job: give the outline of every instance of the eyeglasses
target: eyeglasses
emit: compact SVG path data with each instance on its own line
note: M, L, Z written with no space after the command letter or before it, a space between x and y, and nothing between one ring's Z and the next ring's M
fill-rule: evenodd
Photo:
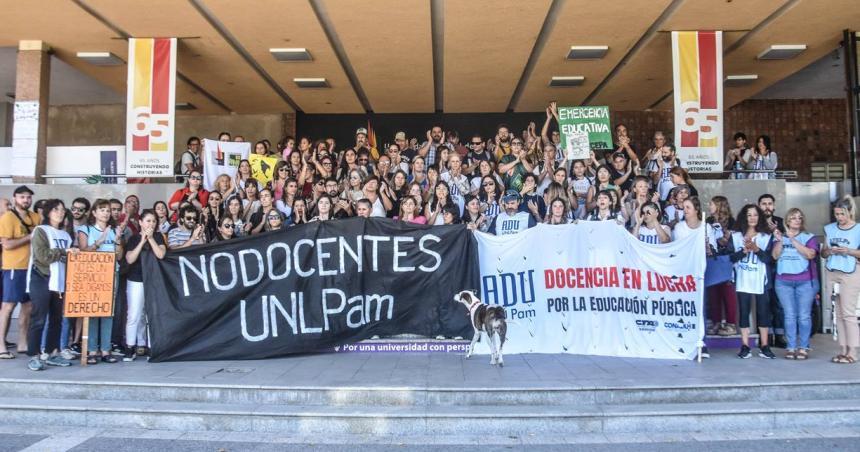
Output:
M478 146L484 143L480 142L471 142L470 144L473 146Z
M281 217L279 216L268 216L268 220L270 221L275 220L281 220Z
M202 177L200 176L190 176L189 179L194 180L202 180Z
M316 185L320 186L324 186L324 182L322 181L321 181L316 184Z
M187 222L195 222L197 221L196 217L186 217L183 219Z
M74 207L74 206L69 209L73 212L84 212L86 209L82 207Z
M511 145L514 146L521 146L524 144L521 142L512 142Z
M235 226L234 225L233 223L226 223L222 225L222 228L226 228L231 229Z
M486 182L488 183L484 183L481 185L485 187L488 186L493 186L496 184L492 182Z
M287 172L288 169L285 167L283 167L278 169L279 172Z
M368 162L368 159L366 158L361 158L357 160L360 162L364 162L364 163Z

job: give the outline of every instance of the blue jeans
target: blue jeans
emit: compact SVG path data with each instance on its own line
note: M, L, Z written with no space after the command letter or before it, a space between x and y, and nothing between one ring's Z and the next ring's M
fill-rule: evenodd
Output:
M88 339L88 350L90 353L94 353L98 351L107 352L111 351L111 337L113 322L113 317L103 317L101 318L90 318L89 322Z
M812 323L811 311L816 293L813 281L785 281L777 279L775 283L775 290L784 313L785 334L788 350L809 349L809 341L811 333ZM799 348L798 345L798 335L799 337Z

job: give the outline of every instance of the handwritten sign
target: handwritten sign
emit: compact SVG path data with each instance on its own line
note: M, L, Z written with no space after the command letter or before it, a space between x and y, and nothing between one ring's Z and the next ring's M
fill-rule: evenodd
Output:
M565 148L568 154L568 160L572 161L575 160L590 159L591 147L590 148L589 136L587 132L572 132L566 136L566 144Z
M113 252L81 252L74 254L68 253L64 317L111 317L113 313L114 287L114 280L116 273L116 258Z

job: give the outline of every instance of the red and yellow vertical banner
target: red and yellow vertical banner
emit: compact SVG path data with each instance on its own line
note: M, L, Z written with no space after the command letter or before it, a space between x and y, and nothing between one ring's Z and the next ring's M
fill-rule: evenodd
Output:
M173 157L175 114L176 38L138 39L133 37L129 42L128 80L127 94L126 173L127 177L156 177L173 175Z
M691 173L721 172L723 167L723 125L724 115L723 108L722 31L674 31L672 36L673 78L674 82L675 140L677 154L683 166Z

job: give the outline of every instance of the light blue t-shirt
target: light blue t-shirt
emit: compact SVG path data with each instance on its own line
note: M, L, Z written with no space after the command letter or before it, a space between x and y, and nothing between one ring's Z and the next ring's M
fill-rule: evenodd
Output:
M87 237L87 246L91 246L100 239L104 231L93 225L85 225L77 227L76 232L83 232ZM106 240L99 247L96 251L112 252L116 252L116 233L114 228L109 228Z
M846 230L840 229L836 223L832 223L825 226L825 239L828 247L838 246L852 249L856 249L860 248L860 225L856 224L851 228ZM856 267L857 259L854 257L846 255L836 255L832 254L827 258L826 265L827 270L838 271L846 273L853 273Z

